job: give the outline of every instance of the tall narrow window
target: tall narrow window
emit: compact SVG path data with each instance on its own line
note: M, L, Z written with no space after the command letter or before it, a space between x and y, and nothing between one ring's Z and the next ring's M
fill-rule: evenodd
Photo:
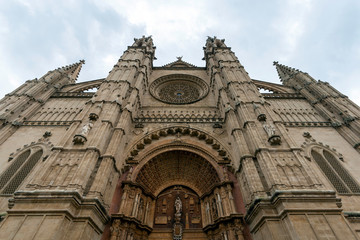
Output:
M360 193L360 187L341 164L337 158L327 150L322 150L322 154L312 149L311 153L312 157L318 165L330 182L334 187L338 193L344 194L349 193Z
M31 171L43 154L43 149L38 149L34 150L30 149L19 155L9 167L10 168L6 169L0 177L0 188L2 194L13 194L18 188Z
M356 182L346 170L340 163L339 160L334 157L334 155L329 152L325 150L324 149L323 154L325 158L336 171L340 177L344 182L351 192L356 193L360 193L360 188L358 184Z
M6 169L0 177L0 189L1 189L7 184L10 179L21 166L29 156L30 154L30 149L29 149L18 156L13 162L8 169Z

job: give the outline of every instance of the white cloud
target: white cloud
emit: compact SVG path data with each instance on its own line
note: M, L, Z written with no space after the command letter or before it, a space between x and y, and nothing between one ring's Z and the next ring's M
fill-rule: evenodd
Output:
M105 66L111 66L116 64L119 57L117 55L109 54L107 55L106 56L102 58L102 61Z
M275 70L271 63L276 60L296 68L303 68L316 78L320 78L336 87L338 81L344 81L338 85L344 86L344 93L352 97L355 93L351 93L345 82L354 89L359 89L360 72L350 70L358 66L360 47L359 31L349 25L360 25L359 17L346 13L352 11L356 13L356 0L332 4L324 0L277 0L269 2L263 1L244 0L236 1L194 0L174 1L156 0L152 1L140 0L131 2L114 0L92 1L65 0L60 2L42 0L24 1L26 0L0 1L0 79L7 88L1 88L0 97L11 90L12 86L35 77L39 77L48 71L63 65L70 64L83 58L87 61L80 75L79 82L105 77L127 46L132 44L132 39L144 35L153 35L158 60L153 65L158 66L175 60L175 56L184 56L183 60L204 67L202 48L208 35L226 38L226 44L231 47L252 77L267 81L278 81ZM314 44L313 35L322 33L323 35L315 37L318 41ZM327 23L335 13L337 19ZM339 37L339 28L345 37ZM352 44L343 40L352 39ZM331 58L336 53L336 59Z
M348 97L354 102L358 104L360 103L360 89L351 89Z
M106 0L101 3L101 8L106 8L103 3L107 4L107 8L115 10L119 14L127 19L132 24L139 26L145 26L145 34L150 35L152 34L160 43L166 39L167 42L176 42L180 39L185 40L197 38L200 34L205 32L210 27L216 25L214 18L209 17L208 5L206 1L183 1L174 3L173 1L146 1L144 0L134 1L131 5L124 1Z
M279 15L273 23L272 26L276 31L276 33L282 41L281 48L279 49L282 53L279 60L286 61L294 56L293 55L297 48L298 44L305 33L307 26L308 22L307 21L308 17L312 12L312 5L310 0L295 0L293 1L288 1L283 5L281 11L283 13Z

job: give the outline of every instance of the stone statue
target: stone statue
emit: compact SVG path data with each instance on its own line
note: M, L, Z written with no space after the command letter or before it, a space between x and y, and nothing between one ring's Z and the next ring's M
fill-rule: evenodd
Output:
M263 127L266 132L268 136L268 142L272 145L280 145L281 143L281 138L280 136L275 134L275 127L271 124L264 124Z
M268 136L269 137L273 137L271 136L275 135L275 127L273 125L269 124L264 124L263 127L266 132Z
M89 122L83 125L80 131L80 133L76 134L73 138L74 145L75 144L84 144L87 140L87 135L93 126L93 125L92 121L89 121Z
M84 124L81 130L81 133L79 134L86 136L90 130L93 126L93 123L89 122L86 124Z
M175 201L175 207L176 213L174 214L181 214L182 208L182 203L179 197L177 197Z
M174 208L175 206L175 222L173 228L173 240L181 240L182 238L182 229L183 229L181 221L182 203L180 197L178 196L175 201Z

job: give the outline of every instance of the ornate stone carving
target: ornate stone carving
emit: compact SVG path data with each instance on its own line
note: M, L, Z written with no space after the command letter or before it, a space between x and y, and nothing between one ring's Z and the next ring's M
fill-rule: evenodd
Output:
M280 145L281 143L281 138L280 136L275 134L275 127L271 124L264 124L263 127L268 136L268 142L272 145Z
M173 228L173 239L176 240L181 240L182 238L182 223L179 221L181 221L182 209L182 203L179 197L177 197L175 201L174 208L175 206L175 212L174 216L175 222Z
M153 141L169 135L173 135L177 134L186 135L197 138L200 140L204 140L206 144L211 145L212 149L216 150L224 162L225 163L230 163L230 157L227 150L217 141L211 136L204 132L198 130L185 127L170 127L172 128L163 129L155 131L149 134L139 141L136 142L131 149L129 155L126 159L128 163L133 162L134 156L138 155L139 151L145 148L145 146L152 143ZM223 134L223 129L220 133L219 131L218 134Z
M116 240L120 234L121 230L120 231L121 221L120 219L115 219L111 227L110 226L111 236L110 240Z
M205 45L206 51L211 51L214 49L212 48L223 47L227 47L224 42L225 42L225 39L218 39L215 35L213 38L209 36L208 37L206 41L206 47Z
M175 214L175 218L177 222L181 221L179 220L181 216L182 208L182 203L179 197L177 197L175 201L175 205L174 206L176 211Z
M156 194L165 187L172 184L179 184L180 182L188 184L188 186L202 194L209 192L215 184L219 183L220 180L213 166L203 158L196 154L184 151L169 151L161 154L147 162L141 170L136 175L133 173L132 179L135 179L136 182L142 185L145 190ZM147 180L151 177L152 181Z
M178 122L182 122L211 123L215 123L214 128L219 127L224 123L224 119L219 111L212 109L202 109L197 111L181 110L180 111L171 109L162 109L157 111L151 110L146 110L148 111L143 110L138 112L136 116L133 118L135 123L153 123Z
M70 126L72 123L72 121L24 121L22 124L22 125L27 126L33 126L31 125L38 126Z
M143 35L140 39L134 38L134 44L131 46L136 47L145 47L147 52L154 52L154 48L153 43L152 36L146 37Z
M174 208L175 206L175 212L174 216L175 222L173 226L173 239L176 240L180 240L182 239L183 227L182 223L179 221L181 221L182 209L182 204L181 200L178 195L175 201Z
M75 135L73 139L73 143L76 144L84 144L87 140L87 138L86 138L89 132L93 126L93 124L91 120L89 122L83 125L80 131L80 133Z
M209 88L207 84L201 79L197 77L189 75L181 74L173 74L164 76L157 79L151 84L150 88L150 92L152 96L161 101L166 103L175 104L188 104L193 103L200 100L206 96L209 92Z
M275 136L275 127L271 124L264 124L263 127L269 137L273 136L274 134Z

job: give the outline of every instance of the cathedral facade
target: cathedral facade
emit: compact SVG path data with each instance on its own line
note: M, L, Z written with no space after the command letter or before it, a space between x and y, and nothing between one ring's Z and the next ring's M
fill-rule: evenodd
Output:
M75 83L84 61L50 71L39 79L29 80L0 101L0 239L97 239L101 240L208 239L214 240L311 239L360 239L360 108L328 83L314 80L308 73L273 62L283 85L251 79L235 55L222 39L208 37L204 49L205 67L198 67L179 59L161 67L152 66L156 51L150 36L134 40L111 70L106 78Z

